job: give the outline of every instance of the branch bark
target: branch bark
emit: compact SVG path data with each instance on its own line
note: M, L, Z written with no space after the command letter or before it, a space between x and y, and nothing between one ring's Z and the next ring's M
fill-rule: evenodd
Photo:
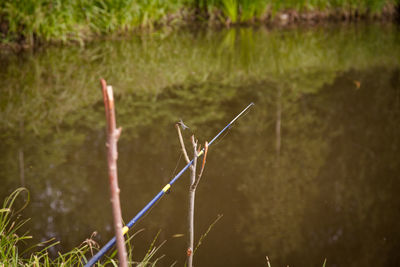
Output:
M199 183L203 173L206 161L208 150L208 143L207 141L205 142L204 153L203 160L201 169L199 174L193 186L192 186L195 191L197 187L197 186Z
M188 267L193 267L194 245L194 219L195 199L195 195L197 186L202 176L205 166L208 149L208 144L206 141L204 151L204 156L200 173L196 179L197 160L200 154L200 146L198 146L198 142L192 134L191 139L193 150L193 162L190 168L190 178L189 197L188 220L188 240L187 257L187 261ZM191 163L190 162L185 146L182 136L179 124L176 124L175 126L177 130L182 151L183 154L187 163Z
M197 150L197 139L196 141L194 137L192 134L191 141L192 139L193 151L193 162L191 170L190 181L189 198L188 221L188 242L187 257L188 267L192 267L193 265L193 258L194 236L194 211L195 197L196 189L194 186L196 183L196 168L198 155Z
M108 172L110 185L111 199L113 213L114 231L115 231L117 248L118 252L119 266L124 267L128 267L127 255L122 227L123 228L119 194L120 190L118 185L117 162L118 155L117 148L117 143L121 133L121 128L116 129L116 123L113 92L112 87L107 85L105 80L101 78L101 83L107 123L107 132L108 164Z

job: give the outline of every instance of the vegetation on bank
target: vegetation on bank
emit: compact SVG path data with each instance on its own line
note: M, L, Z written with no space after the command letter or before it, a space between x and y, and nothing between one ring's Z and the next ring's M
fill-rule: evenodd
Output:
M23 250L22 248L28 246L28 241L33 238L26 232L23 229L29 219L21 219L21 211L29 204L29 191L25 188L18 188L5 199L3 205L0 209L0 266L41 266L45 267L52 266L83 266L84 264L93 253L96 253L99 247L92 239L87 239L78 246L68 252L62 253L58 252L58 257L51 257L48 250L59 243L51 240L34 245ZM154 247L155 238L147 253L141 262L135 262L132 258L132 248L130 244L131 237L127 240L129 261L132 266L155 266L160 258L152 259L160 247ZM108 265L117 266L118 262L115 258L116 250L110 256L105 258L101 263L97 263L96 266L104 266ZM24 203L21 208L15 208L23 195L27 196Z
M159 25L173 25L192 20L203 21L228 25L238 23L267 22L276 21L291 22L301 20L315 20L331 18L340 19L350 19L387 16L392 17L395 12L396 0L292 0L288 1L274 0L158 0L151 1L147 0L97 0L93 1L81 0L6 0L0 2L0 37L1 43L10 43L16 42L31 45L43 42L66 42L75 41L81 43L94 37L106 34L127 32L140 28L152 28Z

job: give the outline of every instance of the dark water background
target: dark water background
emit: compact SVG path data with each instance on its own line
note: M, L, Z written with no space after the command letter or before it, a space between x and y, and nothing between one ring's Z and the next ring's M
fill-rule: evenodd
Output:
M22 215L31 219L27 226L37 242L54 237L62 243L56 248L65 251L82 243L93 231L97 231L96 241L103 245L113 235L106 162L104 113L98 78L103 76L114 88L116 96L117 124L123 127L119 148L118 164L123 218L128 221L157 193L184 164L174 125L181 117L202 142L210 139L250 102L257 103L223 138L210 148L206 169L196 195L196 241L220 214L224 214L204 240L195 257L196 266L266 266L265 255L269 255L273 266L321 266L326 257L329 266L400 266L400 195L400 87L399 83L400 37L398 28L392 24L342 25L292 29L238 28L217 31L201 30L162 31L125 40L95 42L85 47L54 47L18 55L0 55L0 162L1 200L18 187L25 186L31 191L31 203ZM141 260L156 234L161 229L157 244L167 240L158 253L167 255L160 261L159 266L184 265L186 249L186 224L188 177L187 173L173 186L171 194L165 197L138 223L133 232L143 229L134 239L134 259ZM185 130L185 141L189 140L190 133Z

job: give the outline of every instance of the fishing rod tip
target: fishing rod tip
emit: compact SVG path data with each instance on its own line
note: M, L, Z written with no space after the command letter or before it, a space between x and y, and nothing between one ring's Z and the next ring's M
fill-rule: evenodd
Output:
M255 103L253 102L251 102L250 105L251 106L255 105Z

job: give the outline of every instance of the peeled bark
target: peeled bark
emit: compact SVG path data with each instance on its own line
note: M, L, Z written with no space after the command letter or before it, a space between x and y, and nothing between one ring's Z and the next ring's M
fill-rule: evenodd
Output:
M119 266L126 267L128 266L127 255L122 227L123 228L119 194L120 190L118 185L117 162L118 155L117 148L117 143L121 132L121 128L116 129L116 124L114 102L112 86L107 86L105 79L101 79L102 90L105 107L105 111L107 122L107 127L108 169L113 216L114 227L116 239L116 243L118 252Z

